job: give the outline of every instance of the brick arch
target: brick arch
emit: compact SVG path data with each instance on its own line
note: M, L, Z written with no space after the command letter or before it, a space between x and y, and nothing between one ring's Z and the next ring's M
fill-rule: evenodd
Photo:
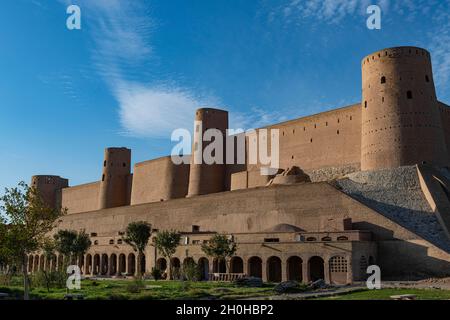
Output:
M303 280L303 271L302 267L303 261L301 257L297 256L292 256L287 259L286 267L287 269L287 278L288 280L292 280L300 282Z
M268 258L266 263L267 281L272 282L281 282L282 280L282 262L280 258L276 256L272 256Z
M248 259L248 270L249 276L258 277L258 278L262 278L262 260L261 258L257 256L253 256Z
M313 256L309 258L308 263L309 277L311 281L315 281L321 279L325 280L325 271L324 264L325 266L324 259L320 256Z

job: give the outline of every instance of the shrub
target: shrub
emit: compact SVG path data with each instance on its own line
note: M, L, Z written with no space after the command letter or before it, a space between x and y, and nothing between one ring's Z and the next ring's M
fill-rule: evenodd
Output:
M162 275L162 273L160 269L153 267L151 271L151 276L152 276L154 280L158 280L161 279Z
M199 281L201 277L201 273L198 264L191 260L190 260L183 265L183 275L186 280L191 281Z
M53 271L49 272L45 271L39 271L32 275L30 283L34 287L45 288L49 289L50 288L65 288L66 284L67 275L62 271Z
M127 284L126 288L125 288L127 292L132 293L140 293L145 287L144 281L136 279L128 284Z
M11 284L12 276L9 274L0 274L0 285L5 286L10 286Z

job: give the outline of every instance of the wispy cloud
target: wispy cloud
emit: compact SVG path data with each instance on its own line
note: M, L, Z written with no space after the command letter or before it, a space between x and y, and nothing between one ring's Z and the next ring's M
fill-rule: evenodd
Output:
M151 8L148 2L140 1L98 0L79 0L78 4L82 10L83 30L89 32L93 41L92 62L96 70L107 83L118 104L117 112L120 120L121 128L120 133L134 137L169 138L172 130L181 127L191 128L195 109L203 105L217 101L200 95L195 88L186 88L178 86L174 83L162 85L158 84L149 84L152 69L151 64L156 55L152 44L152 35L157 28L151 17ZM72 1L60 0L67 6Z
M290 22L297 24L304 22L311 23L311 19L317 23L321 22L329 24L335 24L340 22L348 16L361 15L365 14L367 8L372 2L368 0L291 0L272 12L271 16L272 20L274 16L279 15L289 23ZM377 3L384 9L387 9L389 4L389 0L382 0Z
M428 33L423 35L423 39L417 39L417 44L425 47L432 53L433 65L435 72L435 80L436 86L441 98L450 100L450 92L450 0L404 0L400 1L386 0L373 1L365 0L288 0L282 5L272 10L268 14L269 21L273 21L276 19L282 19L287 26L309 24L307 25L324 24L337 24L347 19L363 16L367 16L366 10L369 5L376 4L380 6L382 10L382 17L383 21L393 21L400 18L406 22L412 22L424 16L428 16L433 25Z
M171 131L176 128L184 128L191 129L191 125L193 121L195 110L201 105L213 101L193 96L191 92L177 88L171 87L154 87L142 85L138 83L124 82L116 88L116 93L120 106L120 117L121 123L127 135L142 137L170 137Z
M438 27L429 34L430 40L430 44L429 48L432 54L434 73L434 78L438 93L438 97L450 104L450 1L445 1L447 6L438 11L434 17L433 22Z
M254 129L276 123L288 120L288 117L286 117L286 113L279 110L269 110L264 108L258 107L253 107L247 112L234 112L230 114L230 128L237 129L241 129L245 130Z

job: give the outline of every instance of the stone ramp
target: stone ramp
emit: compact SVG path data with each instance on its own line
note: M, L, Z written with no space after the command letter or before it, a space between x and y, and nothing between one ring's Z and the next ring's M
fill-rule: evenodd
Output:
M450 254L450 241L424 195L421 188L416 166L406 166L401 168L362 172L357 172L349 174L343 179L335 180L335 186L345 193L426 240Z

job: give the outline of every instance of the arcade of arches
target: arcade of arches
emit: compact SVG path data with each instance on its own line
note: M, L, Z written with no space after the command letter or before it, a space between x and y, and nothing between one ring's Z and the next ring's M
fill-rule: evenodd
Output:
M246 275L261 278L265 281L272 282L279 282L289 280L293 280L301 282L308 282L323 279L328 283L344 284L352 282L351 265L351 259L346 255L320 256L311 256L305 257L294 255L284 259L274 255L267 258L256 256L245 258L238 256L233 257L227 262L214 260L204 257L197 259L190 257L182 259L175 257L171 259L172 268L175 272L191 260L198 264L201 275L201 280L209 280L209 273L225 273ZM83 274L87 276L131 276L137 274L137 255L133 253L92 254L88 253L78 263ZM28 269L29 273L41 270L54 270L59 269L63 266L62 256L56 257L48 262L43 255L29 255L28 260ZM166 259L160 257L155 261L155 266L162 271L169 272L169 264ZM359 260L360 268L363 268L374 261L373 257L362 256ZM147 271L145 255L141 260L141 273Z

